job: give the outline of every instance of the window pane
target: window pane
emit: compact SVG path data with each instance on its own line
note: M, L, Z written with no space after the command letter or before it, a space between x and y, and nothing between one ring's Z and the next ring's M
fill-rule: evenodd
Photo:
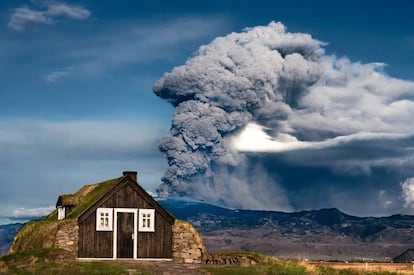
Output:
M139 209L139 219L138 230L144 232L153 232L155 231L154 227L155 223L155 209Z
M97 215L96 226L96 230L99 231L111 231L113 230L112 217L113 209L111 208L98 208L96 213Z

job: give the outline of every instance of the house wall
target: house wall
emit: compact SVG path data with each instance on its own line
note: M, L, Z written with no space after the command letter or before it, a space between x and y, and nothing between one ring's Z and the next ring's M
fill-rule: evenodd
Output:
M79 223L79 230L78 253L78 257L83 258L112 258L113 248L113 232L100 231L96 231L96 224L95 226L96 218L96 212L88 217L85 221Z
M137 187L135 183L128 179L114 188L101 199L92 207L79 217L79 234L78 257L83 258L113 258L113 231L96 231L96 210L98 207L113 208L128 208L141 209L139 208L155 209L155 232L137 232L137 258L172 258L172 226L173 220L169 220L164 217L161 212L166 212L158 204L154 204L151 200L147 198L148 194L142 194L141 190Z

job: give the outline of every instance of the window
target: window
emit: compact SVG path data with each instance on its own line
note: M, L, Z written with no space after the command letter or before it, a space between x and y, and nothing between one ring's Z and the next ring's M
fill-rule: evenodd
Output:
M155 230L155 209L139 209L139 224L138 228L140 232L154 232Z
M96 230L99 231L112 231L113 229L113 209L111 208L99 208L97 209L96 222Z

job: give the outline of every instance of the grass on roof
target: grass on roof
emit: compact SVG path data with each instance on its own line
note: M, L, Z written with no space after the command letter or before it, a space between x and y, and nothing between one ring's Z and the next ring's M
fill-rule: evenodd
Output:
M88 185L83 187L77 192L73 195L79 197L79 203L66 218L76 218L96 201L112 187L122 179L125 177L120 177L118 178L109 180L98 184L92 185Z
M76 218L96 201L113 186L120 181L123 177L118 178L91 185L84 186L72 195L80 202L64 220L60 221L57 220L57 211L55 210L51 213L43 220L30 222L20 230L16 236L11 250L15 252L42 247L52 247L58 226L59 223L72 221Z
M79 197L72 194L64 194L66 195L61 195L60 194L59 199L63 205L68 206L66 205L71 205L73 206L78 204L79 202Z

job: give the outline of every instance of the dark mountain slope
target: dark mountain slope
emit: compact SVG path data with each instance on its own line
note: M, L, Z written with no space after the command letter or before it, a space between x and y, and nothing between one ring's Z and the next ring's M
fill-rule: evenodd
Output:
M289 213L268 211L232 210L212 205L202 202L178 199L170 199L159 202L176 217L191 222L202 235L209 251L232 250L256 251L280 257L291 258L302 258L332 260L355 260L365 258L369 258L377 260L389 260L400 254L405 250L414 246L414 216L398 215L377 218L371 217L364 218L347 215L336 209L327 209L304 211Z
M10 247L13 241L14 237L18 232L25 224L21 223L16 223L12 224L0 225L0 256L3 255L7 254Z
M408 249L393 259L394 262L410 263L414 261L414 249Z

